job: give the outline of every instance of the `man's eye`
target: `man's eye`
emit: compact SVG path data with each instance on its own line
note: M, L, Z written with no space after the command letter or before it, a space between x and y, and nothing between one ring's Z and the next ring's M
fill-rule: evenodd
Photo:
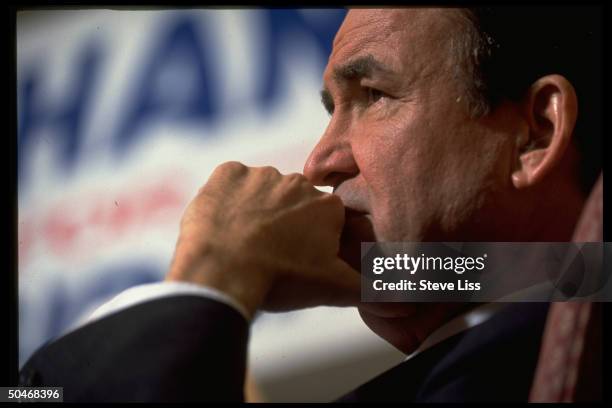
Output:
M379 90L372 88L368 87L367 90L368 99L368 103L371 104L375 103L380 99L386 95L385 93Z

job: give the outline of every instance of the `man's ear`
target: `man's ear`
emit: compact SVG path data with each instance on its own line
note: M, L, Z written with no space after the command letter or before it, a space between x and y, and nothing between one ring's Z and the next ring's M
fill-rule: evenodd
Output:
M524 99L524 110L527 127L517 142L518 156L518 163L512 174L512 183L517 188L526 188L538 183L554 169L561 161L570 143L577 115L577 98L574 88L567 79L559 75L547 75L539 79L531 85Z

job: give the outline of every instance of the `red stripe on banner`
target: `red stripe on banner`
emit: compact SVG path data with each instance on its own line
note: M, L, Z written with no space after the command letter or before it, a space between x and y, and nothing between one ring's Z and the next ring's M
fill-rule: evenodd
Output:
M106 244L111 245L127 234L141 232L155 224L173 220L178 223L181 211L188 200L186 189L174 180L170 182L167 178L154 184L138 188L129 185L117 193L101 192L93 192L74 198L66 198L56 204L41 217L31 216L19 224L19 256L20 266L27 265L33 255L31 249L36 243L47 247L58 257L74 257L76 253L80 255L92 255ZM42 226L39 230L33 230L36 225ZM91 245L90 238L95 240L95 245ZM90 245L86 245L86 240Z

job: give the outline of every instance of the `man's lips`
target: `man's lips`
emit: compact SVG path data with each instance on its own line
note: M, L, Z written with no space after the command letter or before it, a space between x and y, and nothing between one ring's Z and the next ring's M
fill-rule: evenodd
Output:
M359 210L347 207L345 207L345 219L353 218L356 217L360 217L368 215L368 213L364 211Z

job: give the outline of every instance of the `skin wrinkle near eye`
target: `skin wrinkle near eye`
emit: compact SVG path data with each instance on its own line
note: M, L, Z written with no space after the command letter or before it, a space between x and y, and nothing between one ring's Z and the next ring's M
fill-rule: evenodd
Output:
M346 83L364 78L371 78L375 72L384 75L390 75L395 74L390 69L384 66L384 64L375 59L374 55L368 54L356 58L334 69L333 80L338 83ZM334 107L333 99L328 89L323 89L321 92L321 102L330 115L333 113Z
M413 94L414 90L413 86L416 82L416 77L412 80L406 82L402 88L397 90L401 95L392 95L388 89L392 89L397 86L396 81L401 75L386 67L384 64L377 61L373 55L370 54L357 58L335 69L333 77L334 81L338 83L347 83L362 80L359 84L363 91L367 92L368 102L359 104L365 107L371 106L378 101L370 102L371 92L380 93L379 97L387 97L401 102L412 101L415 99ZM325 88L320 91L321 102L329 115L333 114L335 106L333 99L329 90ZM378 77L374 82L382 82L376 86L366 85L372 77ZM377 76L373 74L377 72L381 74ZM387 84L388 81L393 84Z
M328 65L328 72L324 77L326 82L331 81L339 85L349 82L348 78L354 81L358 76L367 81L366 86L377 89L401 101L415 99L416 85L423 80L423 68L421 64L414 66L407 73L399 54L380 54L380 44L385 44L394 49L402 45L403 40L401 31L383 24L387 19L385 15L387 11L375 12L379 14L381 25L373 37L363 34L361 29L377 21L377 17L365 24L356 24L343 32L339 32L334 41L334 49L330 58L330 62L336 59L342 61L345 54L349 61L344 63L338 68ZM328 87L326 86L322 95L322 102L330 116L336 107ZM383 75L373 76L374 72L388 74L387 76ZM367 83L375 76L374 84ZM359 48L355 48L355 44L359 44ZM404 22L398 22L401 26Z

